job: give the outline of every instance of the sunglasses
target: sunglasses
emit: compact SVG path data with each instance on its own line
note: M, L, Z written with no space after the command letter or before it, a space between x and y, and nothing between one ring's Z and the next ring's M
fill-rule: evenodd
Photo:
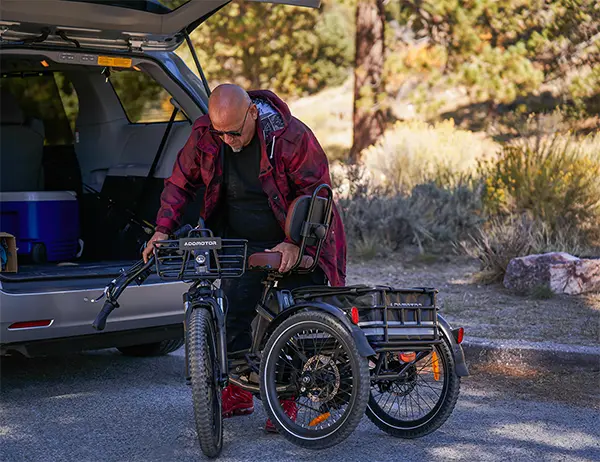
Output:
M223 131L217 130L212 127L212 123L209 129L210 133L214 135L218 136L222 138L226 135L228 135L232 137L238 137L242 136L242 134L245 124L249 110L252 106L253 103L251 103L248 108L245 115L241 128L237 131Z

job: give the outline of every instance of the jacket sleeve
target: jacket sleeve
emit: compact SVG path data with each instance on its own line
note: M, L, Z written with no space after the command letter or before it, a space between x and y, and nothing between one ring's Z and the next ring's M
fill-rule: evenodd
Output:
M176 229L180 223L187 204L194 200L197 192L202 184L201 169L199 159L200 154L196 146L198 139L198 132L193 130L185 145L178 154L175 162L171 176L165 180L164 187L161 197L161 206L158 213L156 223L156 230L165 233L169 233Z

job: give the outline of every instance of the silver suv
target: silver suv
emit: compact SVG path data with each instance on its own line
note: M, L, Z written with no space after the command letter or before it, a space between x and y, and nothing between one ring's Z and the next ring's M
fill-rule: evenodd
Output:
M115 310L102 334L91 327L101 305L93 302L112 278L139 259L141 248L151 233L164 180L170 175L175 158L190 134L193 122L207 111L209 89L188 34L229 2L224 0L137 0L128 2L103 0L0 1L0 163L0 231L15 235L19 249L17 272L0 272L0 355L19 353L30 356L117 346L124 354L153 355L170 353L182 345L182 295L186 288L182 283L164 283L152 275L144 284L127 290L119 301L128 308ZM189 69L174 51L185 42L197 66L196 73ZM188 223L196 223L202 191L185 216ZM320 0L278 0L274 2L318 8Z

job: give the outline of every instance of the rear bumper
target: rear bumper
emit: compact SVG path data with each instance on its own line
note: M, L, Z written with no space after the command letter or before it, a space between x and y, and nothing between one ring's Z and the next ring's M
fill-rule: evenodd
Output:
M157 329L155 333L168 326L182 325L184 314L182 300L182 295L187 289L187 285L182 283L161 283L138 286L130 286L122 295L119 300L121 307L113 312L109 318L105 330L99 333L92 328L92 322L102 307L102 303L90 303L102 293L102 288L18 294L11 294L0 290L0 353L17 346L31 345L35 342L49 341L68 344L71 338L76 339L75 344L84 339L83 344L90 345L98 344L102 348L122 345L110 344L110 339L120 338L109 334L133 335L134 332L150 329ZM39 320L52 320L50 326L25 329L9 329L12 324Z
M28 357L58 355L88 350L138 345L159 342L165 340L183 338L183 323L173 325L141 329L111 332L98 335L89 335L50 339L19 343L0 345L0 356L17 352Z

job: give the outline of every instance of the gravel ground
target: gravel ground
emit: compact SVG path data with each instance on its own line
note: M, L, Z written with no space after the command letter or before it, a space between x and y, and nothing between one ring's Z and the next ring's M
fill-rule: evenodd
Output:
M399 287L430 286L439 289L440 311L452 324L464 326L466 336L496 339L514 339L534 341L553 341L558 343L597 346L600 341L600 293L577 296L558 295L546 300L515 294L503 288L501 284L483 285L474 282L473 276L478 270L478 262L462 257L444 257L428 256L415 259L401 255L395 255L387 258L363 261L351 260L348 264L347 284L381 284Z
M191 461L204 460L196 438L190 392L183 379L183 353L181 349L165 358L124 358L113 349L71 356L31 360L1 358L0 419L0 460L8 462L100 461L104 462ZM258 400L255 413L250 416L226 420L224 449L219 461L279 461L408 461L415 462L436 460L469 461L600 461L600 430L597 410L549 395L542 389L532 388L524 395L526 376L509 380L494 377L494 371L481 371L464 380L458 404L449 420L437 431L426 437L414 440L395 439L381 432L365 418L354 433L339 446L320 452L307 451L294 446L278 435L266 434L263 430L265 415Z

